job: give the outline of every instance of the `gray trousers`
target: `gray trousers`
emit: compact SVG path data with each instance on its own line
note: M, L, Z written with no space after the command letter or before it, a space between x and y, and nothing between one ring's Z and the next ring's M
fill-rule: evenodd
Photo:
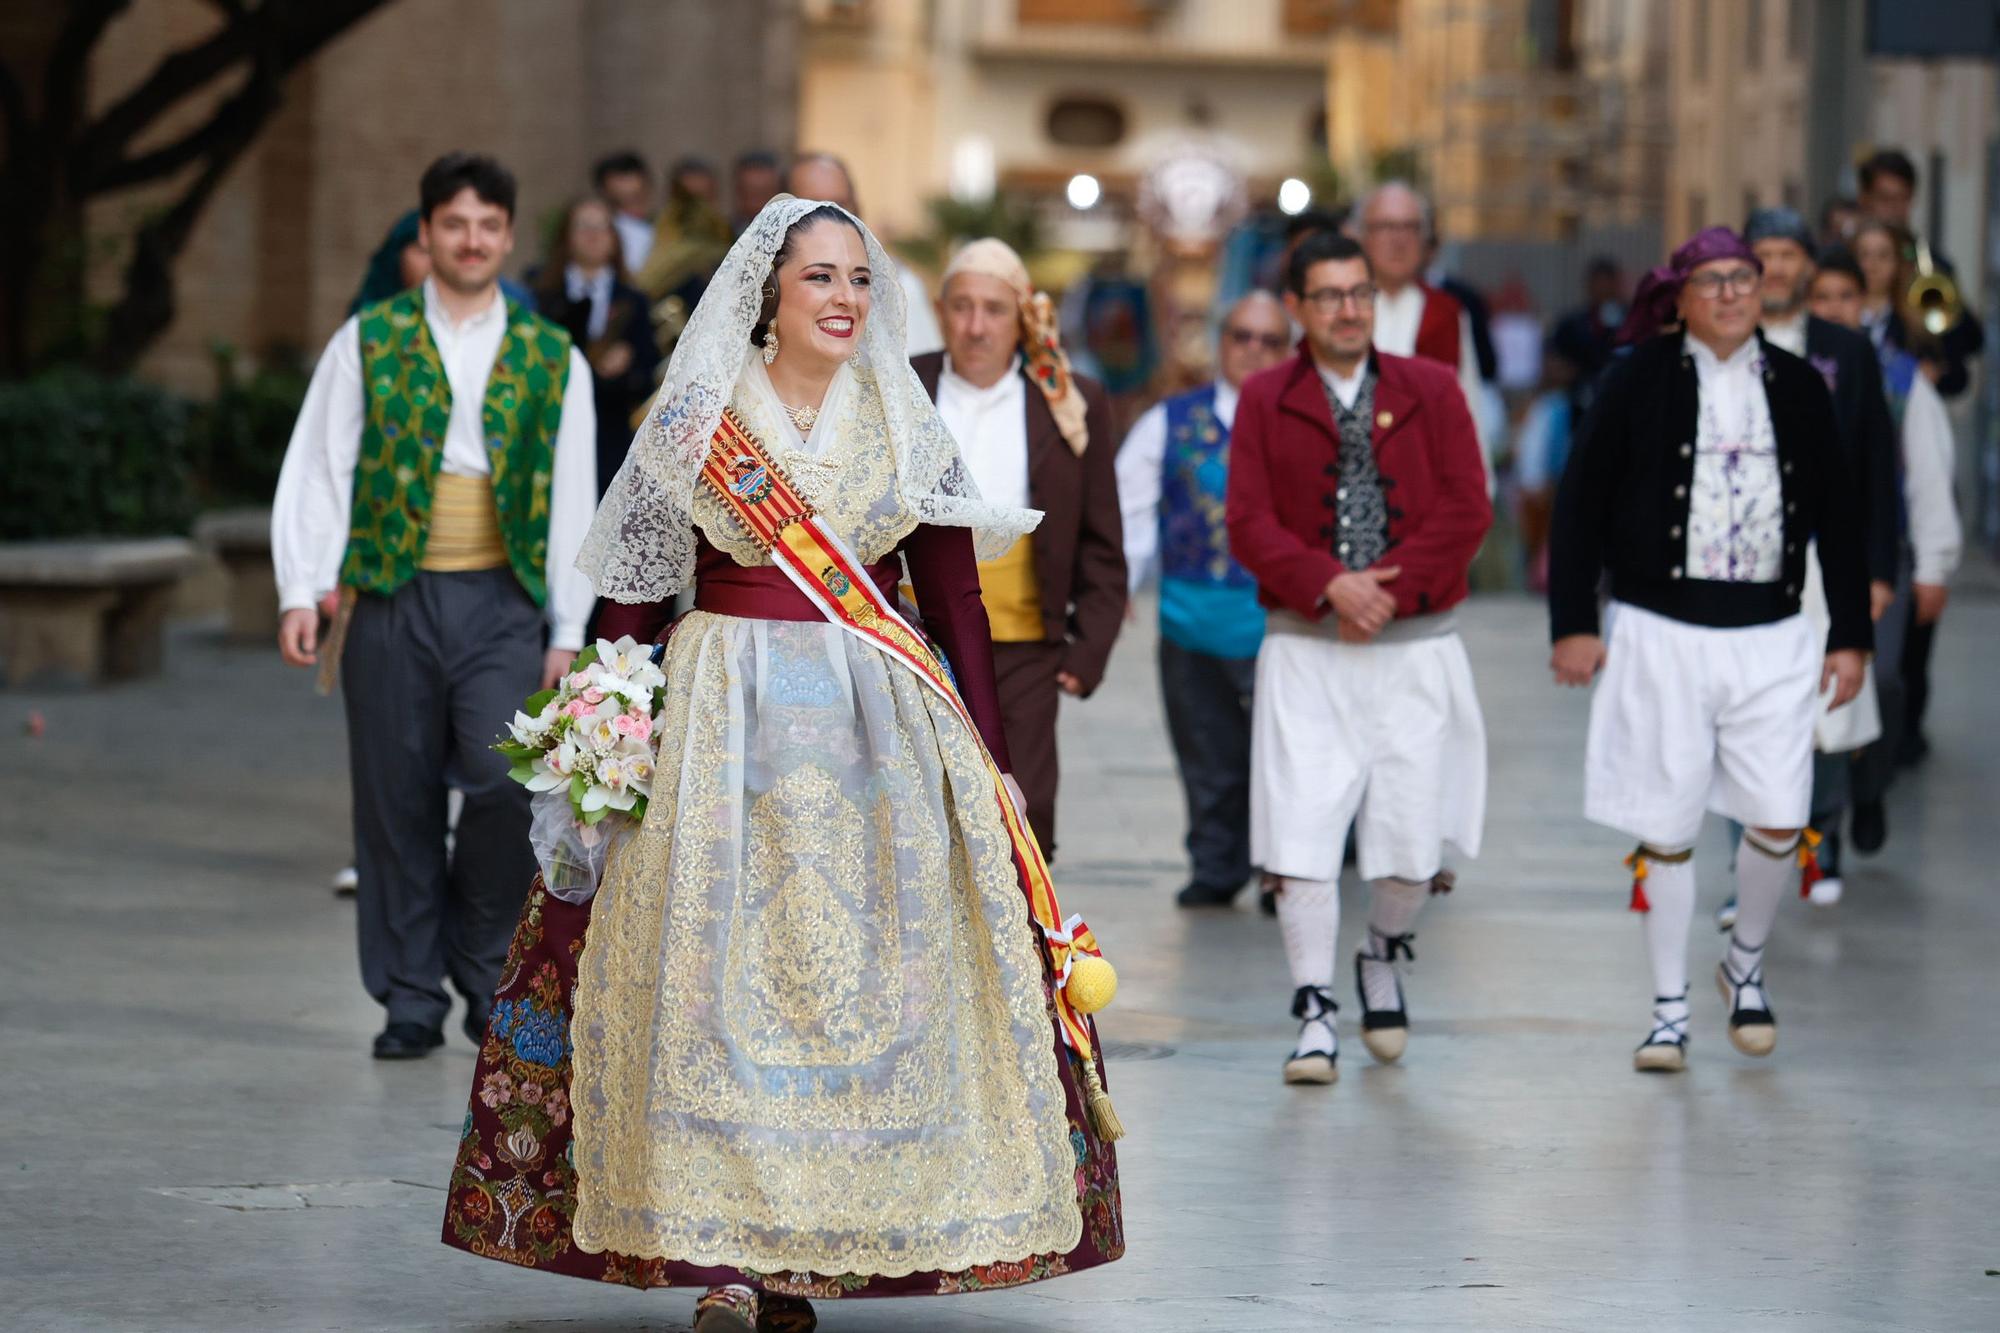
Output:
M1196 652L1162 638L1159 643L1159 666L1165 711L1185 798L1188 828L1186 845L1192 864L1192 882L1206 888L1234 890L1246 882L1252 871L1249 848L1251 708L1256 658L1227 659Z
M514 712L539 684L544 640L542 615L508 569L463 573L421 573L390 597L362 595L355 608L341 664L349 734L356 850L359 957L365 988L387 1011L388 1021L440 1027L451 1006L447 976L475 1013L486 1013L536 866L529 842L529 793L508 777L509 762L491 749ZM451 856L447 852L447 769L465 797Z

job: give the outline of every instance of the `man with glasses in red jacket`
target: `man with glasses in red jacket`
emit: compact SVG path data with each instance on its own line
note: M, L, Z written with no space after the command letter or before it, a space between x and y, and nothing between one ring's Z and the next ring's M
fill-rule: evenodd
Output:
M1338 877L1349 826L1355 830L1360 874L1372 885L1367 941L1356 962L1364 1042L1379 1061L1402 1055L1409 1025L1395 960L1411 957L1412 928L1442 867L1446 842L1469 858L1479 851L1485 799L1485 738L1468 659L1454 626L1472 560L1492 520L1482 456L1465 399L1449 367L1374 350L1375 277L1368 256L1352 238L1322 232L1302 240L1288 260L1285 307L1306 334L1296 355L1245 382L1233 430L1227 513L1232 552L1256 580L1269 615L1255 682L1252 775L1252 856L1278 883L1278 910L1302 1029L1283 1073L1287 1083L1327 1084L1336 1080L1338 1047L1332 986L1339 921Z

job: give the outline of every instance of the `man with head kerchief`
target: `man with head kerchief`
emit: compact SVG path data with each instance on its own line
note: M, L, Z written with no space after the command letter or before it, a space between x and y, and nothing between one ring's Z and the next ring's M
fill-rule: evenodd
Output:
M1763 266L1761 296L1763 336L1773 345L1804 359L1821 374L1831 394L1842 455L1864 498L1865 546L1878 651L1886 646L1880 626L1900 584L1904 587L1896 437L1876 352L1864 335L1812 315L1806 305L1817 257L1816 239L1804 218L1793 209L1776 207L1755 210L1746 221L1743 235ZM1887 834L1882 799L1893 771L1894 735L1883 744L1876 694L1885 693L1900 709L1901 687L1892 664L1885 677L1879 651L1876 670L1853 705L1823 714L1818 730L1813 827L1821 836L1820 868L1828 878L1821 900L1838 893L1842 817L1851 798L1854 806L1853 835L1857 850L1873 853ZM1803 599L1808 615L1825 627L1824 591L1809 576Z
M1467 571L1492 521L1483 463L1466 402L1449 369L1372 348L1374 288L1367 256L1351 237L1321 232L1302 241L1287 259L1286 311L1305 329L1297 354L1246 381L1234 420L1226 518L1232 552L1256 580L1269 615L1255 678L1251 801L1252 859L1278 882L1277 905L1301 1029L1283 1076L1290 1083L1334 1083L1338 1049L1332 988L1339 924L1338 880L1349 826L1355 831L1360 873L1372 883L1367 942L1356 961L1364 1042L1379 1061L1400 1058L1409 1022L1394 960L1410 956L1411 930L1442 869L1445 844L1476 857L1483 829L1486 740L1467 655L1455 629L1455 608L1467 595Z
M1586 816L1635 838L1633 909L1643 912L1655 992L1652 1026L1633 1057L1638 1070L1682 1070L1687 1042L1687 942L1696 896L1691 854L1706 812L1713 810L1746 826L1736 863L1738 917L1716 979L1729 1005L1731 1042L1746 1055L1768 1055L1777 1030L1764 987L1763 953L1782 898L1798 881L1797 857L1811 798L1813 736L1821 693L1838 709L1859 692L1871 639L1860 491L1847 465L1825 380L1810 364L1766 342L1757 332L1762 266L1742 237L1714 226L1689 239L1653 277L1658 291L1674 294L1683 332L1647 338L1608 372L1593 411L1577 437L1556 499L1549 576L1554 674L1561 685L1584 686L1603 673L1592 703L1586 766ZM1816 541L1830 621L1823 636L1800 611L1809 549ZM1608 573L1612 599L1601 638L1597 588Z
M1135 422L1116 458L1126 557L1133 587L1157 571L1159 586L1159 669L1163 700L1186 803L1192 878L1176 898L1181 907L1227 906L1251 875L1249 836L1251 713L1255 664L1265 620L1252 576L1230 555L1224 514L1231 432L1243 381L1285 359L1291 344L1290 321L1279 299L1259 289L1231 305L1221 321L1217 380L1154 405Z
M962 452L980 492L987 502L1043 510L1042 523L1002 557L980 564L982 590L993 636L1005 734L1036 836L1053 860L1058 768L1056 722L1060 695L1086 697L1100 684L1128 596L1107 402L1096 383L1073 374L1060 342L1052 301L1033 289L1024 263L1006 243L990 238L968 243L944 270L938 309L946 350L913 358L912 363Z

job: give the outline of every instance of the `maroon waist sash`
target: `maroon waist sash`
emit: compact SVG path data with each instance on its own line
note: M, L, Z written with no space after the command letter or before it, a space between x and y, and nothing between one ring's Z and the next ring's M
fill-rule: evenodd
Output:
M743 566L732 563L725 568L701 571L696 584L695 609L713 614L754 619L808 622L825 622L827 616L776 566ZM902 577L901 561L892 556L867 567L866 572L892 604Z

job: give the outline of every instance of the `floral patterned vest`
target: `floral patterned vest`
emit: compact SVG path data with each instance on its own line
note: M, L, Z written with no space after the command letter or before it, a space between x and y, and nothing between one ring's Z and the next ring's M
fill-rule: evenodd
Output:
M435 483L452 408L452 390L426 322L422 289L417 287L359 314L360 352L367 405L354 486L350 533L340 583L370 593L390 595L410 580L424 555ZM499 525L511 571L538 605L547 603L546 562L553 453L570 361L571 338L565 331L508 299L507 326L489 376L482 407L482 422Z

